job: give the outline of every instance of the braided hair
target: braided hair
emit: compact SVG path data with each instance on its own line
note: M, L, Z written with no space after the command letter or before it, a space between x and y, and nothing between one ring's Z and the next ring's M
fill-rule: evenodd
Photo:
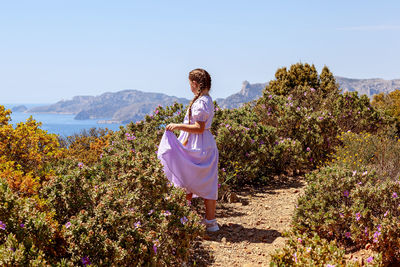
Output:
M191 71L190 70L189 76L189 80L192 81L196 81L199 86L198 90L196 94L190 103L188 112L189 112L189 123L190 125L190 120L192 113L191 109L193 104L201 95L204 90L210 90L211 86L211 78L209 74L206 70L198 68Z

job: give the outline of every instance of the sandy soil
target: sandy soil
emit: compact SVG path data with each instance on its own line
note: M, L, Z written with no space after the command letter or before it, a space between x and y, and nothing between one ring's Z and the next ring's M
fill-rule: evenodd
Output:
M221 229L216 233L210 233L195 243L195 247L190 260L190 266L269 266L269 254L279 248L284 246L285 238L281 237L283 232L290 229L290 223L297 201L298 196L303 192L305 184L302 177L277 177L267 186L261 186L257 188L244 188L240 192L236 192L231 199L234 203L217 203L217 219Z

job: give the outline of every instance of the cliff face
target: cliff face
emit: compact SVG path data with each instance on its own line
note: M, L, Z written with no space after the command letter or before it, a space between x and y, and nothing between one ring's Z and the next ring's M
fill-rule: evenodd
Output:
M262 90L266 87L267 83L259 83L251 84L247 81L242 82L242 86L241 90L237 93L230 96L224 99L222 98L216 99L216 101L221 108L235 108L239 107L245 103L249 102L258 98L262 95Z

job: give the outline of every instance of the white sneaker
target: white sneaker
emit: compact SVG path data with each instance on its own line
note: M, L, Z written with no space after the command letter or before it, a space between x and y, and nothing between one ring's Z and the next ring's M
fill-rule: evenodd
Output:
M209 232L215 232L220 230L218 229L220 229L216 220L217 219L208 220L204 218L201 223L205 225L206 226L206 230Z

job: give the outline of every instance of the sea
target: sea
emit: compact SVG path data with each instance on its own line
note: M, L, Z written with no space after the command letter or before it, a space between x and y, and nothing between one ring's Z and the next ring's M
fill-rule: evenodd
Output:
M98 123L99 120L92 120L94 119L86 120L74 120L75 115L61 114L26 113L13 111L11 115L11 124L15 125L20 122L24 122L31 116L37 121L42 123L41 129L45 130L49 133L59 134L61 137L65 137L70 136L74 134L78 134L84 130L88 130L92 128L106 128L115 131L119 130L121 126L126 126L123 124L108 124ZM29 109L34 107L41 106L50 105L48 104L0 104L1 105L5 106L6 109L11 109L16 106L23 105Z

